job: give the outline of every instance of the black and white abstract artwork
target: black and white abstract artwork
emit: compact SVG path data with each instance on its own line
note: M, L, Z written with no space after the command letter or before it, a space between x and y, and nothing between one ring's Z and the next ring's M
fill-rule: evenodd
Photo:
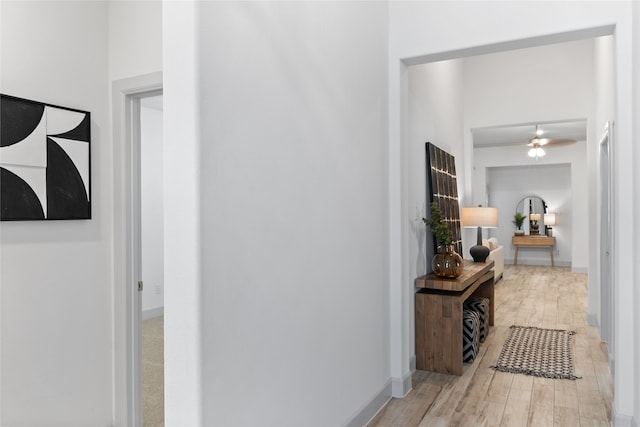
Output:
M35 220L91 219L90 147L90 112L83 111L37 102L6 95L0 95L0 221Z

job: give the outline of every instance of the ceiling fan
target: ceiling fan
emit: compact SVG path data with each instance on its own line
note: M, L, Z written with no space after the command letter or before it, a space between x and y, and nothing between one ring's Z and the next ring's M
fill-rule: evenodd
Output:
M528 152L528 157L535 157L537 161L537 159L544 156L546 153L542 147L549 145L566 145L571 144L576 142L576 140L567 138L561 138L555 139L547 138L543 138L544 131L537 126L536 124L535 129L535 134L534 138L530 139L527 145L532 148Z

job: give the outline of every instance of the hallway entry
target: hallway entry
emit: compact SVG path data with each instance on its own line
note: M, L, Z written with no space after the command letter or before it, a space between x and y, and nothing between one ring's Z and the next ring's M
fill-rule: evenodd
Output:
M143 426L160 427L164 425L164 218L163 117L163 95L144 96L140 100L140 175L140 243L141 277L144 284L142 292L141 313L142 322L141 327L142 404Z

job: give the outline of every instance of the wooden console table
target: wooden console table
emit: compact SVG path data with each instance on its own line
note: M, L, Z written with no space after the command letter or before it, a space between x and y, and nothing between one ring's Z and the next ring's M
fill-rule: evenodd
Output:
M542 236L538 235L526 235L522 236L512 236L512 243L515 248L515 252L514 265L517 265L518 251L520 247L548 247L550 255L551 261L551 266L554 267L553 248L555 244L555 237Z
M416 369L425 370L448 374L463 375L463 305L465 300L471 296L477 296L489 299L489 324L494 325L494 274L491 270L494 265L494 261L483 263L475 263L471 261L465 261L464 271L458 278L452 279L440 278L432 274L419 277L415 281L415 286L421 288L415 295L415 313Z

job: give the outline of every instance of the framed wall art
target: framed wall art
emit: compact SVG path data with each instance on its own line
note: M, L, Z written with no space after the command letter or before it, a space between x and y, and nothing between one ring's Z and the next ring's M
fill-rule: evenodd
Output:
M89 112L24 99L0 94L0 221L91 219L91 183L90 154L91 136Z

